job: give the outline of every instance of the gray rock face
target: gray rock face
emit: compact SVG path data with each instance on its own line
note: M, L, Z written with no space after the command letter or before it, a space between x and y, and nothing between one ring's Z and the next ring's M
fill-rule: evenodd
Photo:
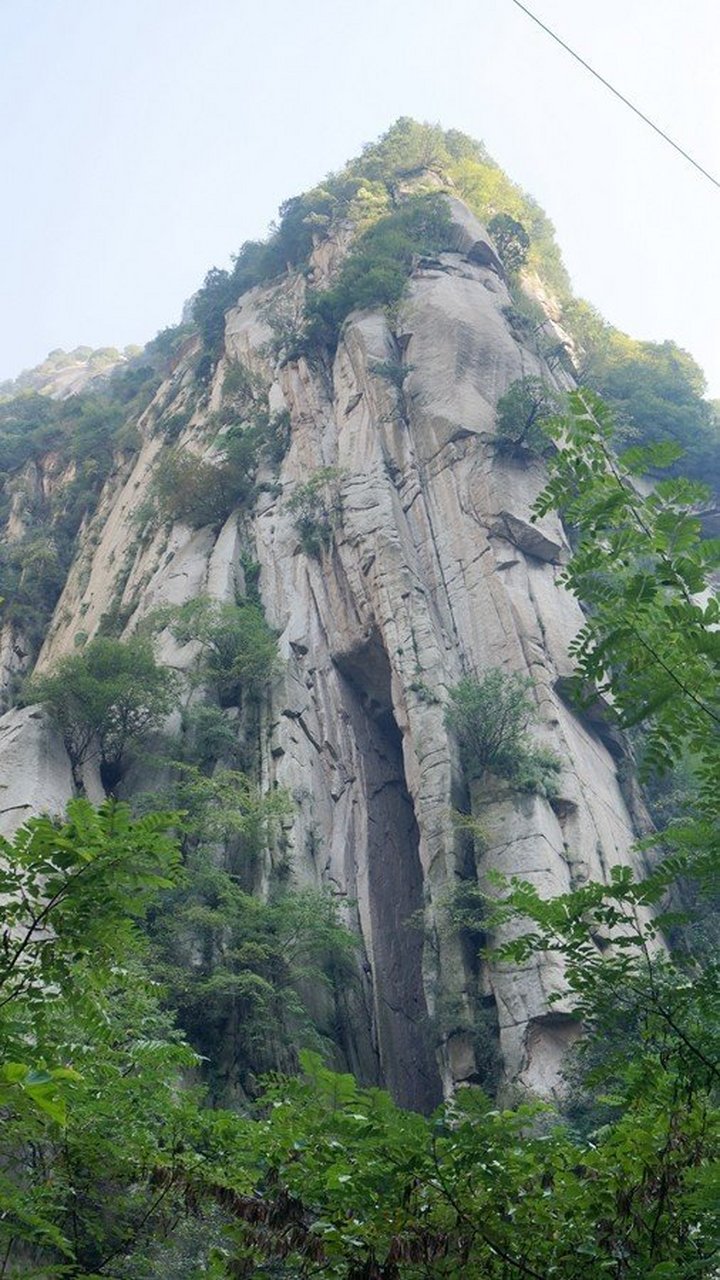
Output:
M566 377L550 370L507 322L510 296L493 260L474 248L489 241L484 228L456 200L457 249L419 262L393 329L382 312L355 313L346 321L330 376L300 359L278 367L269 347L268 308L301 297L302 280L251 291L227 317L225 360L241 360L270 385L270 404L291 414L291 442L273 488L261 493L250 516L232 517L220 534L178 526L141 541L136 520L166 445L149 436L129 477L109 485L56 611L40 666L71 650L77 630L92 634L118 590L131 627L155 604L205 594L229 600L242 585L241 549L260 564L259 590L283 660L263 725L261 773L265 785L285 787L296 801L291 847L296 878L331 886L362 942L364 961L342 1035L347 1061L366 1078L382 1081L407 1105L429 1108L459 1081L482 1079L491 1009L496 1014L505 1078L545 1095L556 1089L563 1051L578 1032L562 1002L563 970L543 956L521 971L486 967L450 927L447 897L467 879L485 885L490 868L524 876L549 895L606 875L614 863L632 863L635 829L618 780L615 757L594 725L578 717L557 690L572 671L567 648L583 621L579 608L558 581L568 542L557 518L531 523L531 507L543 484L542 466L497 453L494 442L496 402L519 376L541 376L558 386ZM498 667L531 675L536 693L539 740L553 748L563 765L558 803L464 779L445 721L446 691L462 677ZM316 558L303 552L289 500L295 488L325 466L334 468L343 510L331 546ZM198 411L180 444L202 451L204 420L219 406L225 359L218 368L206 411ZM473 811L486 833L484 853L477 857L453 824L452 810ZM323 280L337 248L325 242L316 253L315 276ZM181 668L193 659L163 636L163 658ZM67 775L63 764L53 794L60 795Z
M8 838L30 817L40 813L61 814L74 793L71 766L60 734L40 707L31 706L18 710L11 710L0 718L0 834Z

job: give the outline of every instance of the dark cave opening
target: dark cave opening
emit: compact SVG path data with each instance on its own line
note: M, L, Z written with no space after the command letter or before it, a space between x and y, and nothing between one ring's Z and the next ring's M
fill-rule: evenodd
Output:
M372 966L376 1000L377 1034L384 1083L400 1105L428 1112L441 1101L442 1094L422 980L423 931L421 921L423 902L423 877L419 851L419 831L405 776L401 734L392 710L390 663L379 636L375 632L364 645L334 660L343 680L344 703L351 722L362 766L367 813L367 849L357 851L358 862L366 858L373 943Z

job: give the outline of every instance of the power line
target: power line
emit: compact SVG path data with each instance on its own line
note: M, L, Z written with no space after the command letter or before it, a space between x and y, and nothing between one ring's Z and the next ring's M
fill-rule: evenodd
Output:
M576 52L549 27L519 0L511 1L532 20L574 59L666 142L716 187L720 189L720 182L700 164L681 146L666 133Z

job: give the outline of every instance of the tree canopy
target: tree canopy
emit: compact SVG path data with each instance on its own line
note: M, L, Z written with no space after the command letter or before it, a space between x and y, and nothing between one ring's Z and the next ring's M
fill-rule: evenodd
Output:
M145 637L132 637L126 641L97 636L80 651L61 658L50 672L34 676L26 687L26 700L42 702L59 725L75 772L79 775L85 762L94 757L99 759L106 783L110 788L118 782L128 751L157 726L171 709L176 682L172 672L156 662L150 642Z

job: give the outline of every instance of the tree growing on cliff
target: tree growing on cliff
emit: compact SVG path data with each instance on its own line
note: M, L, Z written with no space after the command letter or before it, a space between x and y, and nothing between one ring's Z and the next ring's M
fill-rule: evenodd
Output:
M560 399L544 379L537 377L524 377L513 382L506 393L499 400L497 406L497 446L500 452L537 457L547 456L554 448L544 428L550 418L559 411Z
M170 607L157 611L151 620L154 630L167 625L175 639L181 645L193 643L198 646L199 654L195 673L196 683L212 687L221 706L237 705L242 699L245 703L256 702L272 678L277 662L277 641L259 605L248 600L237 604L198 597L178 607Z
M500 258L508 274L517 274L525 264L531 243L530 237L521 222L506 213L498 213L488 223L488 231L493 238Z
M98 757L104 783L109 790L117 784L129 751L159 724L172 707L176 681L173 673L156 662L151 644L143 637L133 637L126 641L97 636L79 652L61 658L50 672L33 677L25 687L25 701L42 702L60 727L77 781L87 760Z
M324 467L315 471L306 482L296 486L288 502L288 509L292 514L303 551L309 556L317 559L332 546L334 535L342 519L342 499L340 489L341 474L336 467Z

